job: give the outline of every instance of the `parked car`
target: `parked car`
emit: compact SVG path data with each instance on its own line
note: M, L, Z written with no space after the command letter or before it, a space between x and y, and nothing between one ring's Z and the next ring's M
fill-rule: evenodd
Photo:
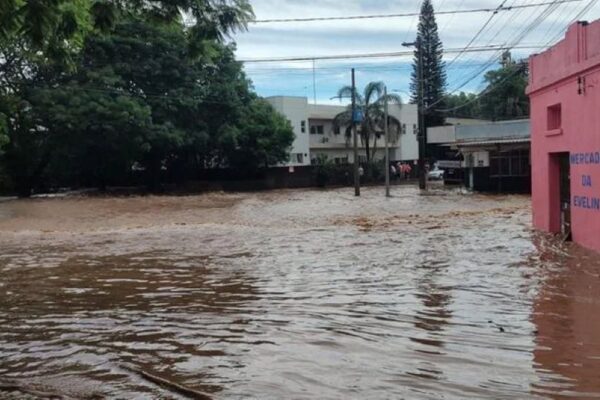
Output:
M441 169L435 169L428 172L428 179L431 180L443 180L444 178L444 173L445 171Z

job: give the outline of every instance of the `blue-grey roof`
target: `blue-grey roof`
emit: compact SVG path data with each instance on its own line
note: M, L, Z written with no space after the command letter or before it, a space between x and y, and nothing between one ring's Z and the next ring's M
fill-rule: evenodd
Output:
M460 125L456 126L456 139L458 143L467 142L484 142L526 139L530 138L530 120L518 120L516 121L504 121L487 124L473 125Z

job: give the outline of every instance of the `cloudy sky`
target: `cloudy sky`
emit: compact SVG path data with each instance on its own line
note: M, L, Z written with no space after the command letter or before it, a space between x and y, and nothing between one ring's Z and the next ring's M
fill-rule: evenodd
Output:
M400 43L414 40L418 17L406 17L336 21L270 23L252 23L247 32L237 34L234 38L238 46L238 59L245 60L266 58L307 57L354 54L399 52L407 50ZM600 1L582 0L552 6L548 5L506 11L437 15L437 21L445 49L460 49L465 47L485 25L484 29L470 47L494 45L518 45L512 52L514 58L523 58L560 39L567 25L589 5L590 9L578 19L590 20L600 19ZM356 67L358 86L377 80L385 81L390 89L397 90L406 100L410 75L411 57L316 61L314 78L312 61L259 63L246 62L246 70L259 94L265 96L282 95L305 96L313 101L315 89L318 103L332 103L338 88L350 83L350 68ZM257 20L413 13L418 12L421 2L416 0L273 0L251 0ZM484 87L482 77L486 69L498 67L494 62L500 56L499 52L446 54L445 58L448 63L448 90L480 91ZM503 0L432 0L436 12L487 8L493 9L499 6ZM518 6L552 2L552 0L504 0L504 6Z

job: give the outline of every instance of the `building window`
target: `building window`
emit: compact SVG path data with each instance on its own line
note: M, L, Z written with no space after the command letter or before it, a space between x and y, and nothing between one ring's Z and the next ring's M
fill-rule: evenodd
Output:
M302 153L299 153L295 154L296 161L295 159L295 161L300 164L303 164L304 159L304 155Z
M313 134L324 134L324 126L322 125L311 125L310 129L310 133Z
M333 132L335 135L339 135L341 133L340 128L339 126L334 126L333 128Z
M306 131L306 121L304 120L302 121L301 122L301 133L305 133Z
M413 134L417 135L418 133L418 128L417 124L413 124Z
M562 108L560 103L548 107L547 112L547 131L559 130L562 126Z
M490 153L490 177L527 177L531 175L530 154L529 150L511 150L513 151L493 152Z

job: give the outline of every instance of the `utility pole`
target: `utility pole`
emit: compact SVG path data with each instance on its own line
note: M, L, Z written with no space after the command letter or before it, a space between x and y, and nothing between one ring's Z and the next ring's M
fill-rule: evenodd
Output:
M317 102L317 98L316 83L316 61L317 60L313 59L313 69L313 89L314 103L316 106Z
M425 121L424 87L423 55L422 46L422 38L418 37L416 42L419 55L419 84L420 88L419 92L419 162L418 160L419 168L419 186L421 190L427 190L427 177L425 169L425 163L427 139Z
M353 137L354 153L354 174L355 194L356 198L360 196L360 179L359 170L358 147L357 128L356 124L357 120L356 99L356 89L355 74L355 70L356 69L352 68L352 128Z
M419 72L418 77L419 84L418 95L418 132L419 154L418 166L419 170L419 185L420 189L425 190L427 189L427 177L425 169L426 146L427 142L425 122L425 114L426 110L424 102L424 73L423 69L424 65L423 61L422 42L422 38L418 36L416 42L406 43L402 43L403 46L408 47L415 47L418 54L418 68Z
M389 117L388 102L387 85L384 88L384 114L385 122L384 120L385 148L385 169L386 191L386 197L391 197L390 190L390 174L389 139Z

